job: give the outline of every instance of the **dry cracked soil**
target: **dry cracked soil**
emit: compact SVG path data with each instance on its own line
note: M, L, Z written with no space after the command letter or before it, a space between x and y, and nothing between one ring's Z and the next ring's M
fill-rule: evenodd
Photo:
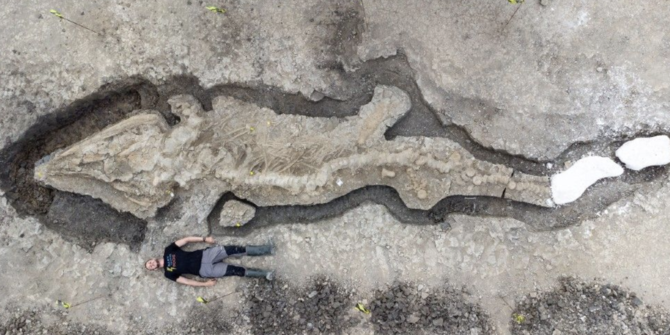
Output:
M575 202L559 206L552 203L549 179L588 155L615 158L615 150L632 138L670 134L670 87L667 83L670 7L662 0L633 3L621 0L592 2L526 1L516 5L506 1L311 0L272 2L161 0L152 2L59 0L48 4L32 0L3 4L0 25L0 215L0 334L670 334L670 225L669 165L653 166L596 182ZM211 289L181 286L143 268L144 260L161 255L166 244L186 235L212 235L220 245L275 244L273 256L235 258L230 263L276 270L276 279L222 278ZM147 185L168 185L154 214L119 210L121 202L155 206L132 198ZM161 142L151 143L147 124L113 133L91 146L88 140L144 116L160 120ZM177 149L141 167L120 164L126 155L144 163L157 152L139 149L156 144ZM246 222L222 224L222 213L239 204L254 216ZM74 163L48 177L67 183L45 183L40 169L59 160ZM116 152L110 138L135 141ZM335 129L338 136L318 138ZM207 10L212 4L225 11Z

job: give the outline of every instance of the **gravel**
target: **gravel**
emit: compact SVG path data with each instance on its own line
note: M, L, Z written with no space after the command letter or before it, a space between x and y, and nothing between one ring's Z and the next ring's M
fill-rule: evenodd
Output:
M265 285L261 284L248 292L249 308L247 312L249 318L252 333L265 335L280 334L338 334L343 330L357 325L361 319L346 313L356 306L352 299L353 291L347 289L324 277L314 278L305 288L294 288L283 282L276 282L272 285Z
M495 334L494 328L489 324L488 316L484 314L480 307L468 302L466 295L462 290L457 290L448 286L438 290L427 291L409 283L399 283L387 289L376 291L374 299L370 306L374 328L376 334L412 334L422 331L432 334Z
M0 321L0 334L4 335L15 334L46 334L53 335L80 334L103 335L110 335L115 334L106 329L97 325L77 323L71 323L66 321L67 312L56 312L52 310L41 310L35 309L29 310L15 309L12 311L7 311L6 315L11 315L6 321ZM41 317L46 313L53 317L48 323Z
M479 305L472 303L466 291L446 285L441 288L429 289L409 283L399 283L385 289L376 290L369 303L356 292L325 277L318 277L300 287L279 281L271 283L260 281L250 282L244 291L244 302L239 310L222 309L215 303L192 306L188 316L184 321L157 328L150 320L135 319L127 330L129 333L162 334L260 334L266 335L299 334L338 334L351 333L353 328L374 330L374 334L458 334L473 335L498 334ZM575 278L560 278L558 287L552 291L541 293L531 293L520 301L511 315L510 325L512 334L544 334L555 335L578 334L621 334L670 335L670 314L661 309L645 305L643 300L635 294L615 285L581 281ZM110 335L118 333L93 323L74 322L68 318L69 311L46 306L31 309L8 307L1 311L0 334L87 334ZM361 301L371 312L368 316L353 308Z
M559 280L559 287L552 291L528 296L518 303L513 315L511 325L513 334L549 334L553 335L572 334L670 334L670 315L665 311L649 306L645 306L643 302L635 293L629 292L619 286L594 282L584 282L572 277L564 277Z

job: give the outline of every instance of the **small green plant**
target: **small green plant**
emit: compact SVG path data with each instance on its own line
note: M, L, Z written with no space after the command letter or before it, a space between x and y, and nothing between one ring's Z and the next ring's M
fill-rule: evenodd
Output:
M518 324L520 324L524 323L526 319L524 315L516 313L513 313L512 316L513 320Z

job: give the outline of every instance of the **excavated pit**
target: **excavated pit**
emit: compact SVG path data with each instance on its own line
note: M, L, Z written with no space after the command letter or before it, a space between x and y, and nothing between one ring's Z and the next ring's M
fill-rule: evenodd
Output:
M104 241L124 243L136 248L144 238L146 223L140 220L129 220L127 216L91 197L79 197L71 210L85 211L95 209L104 213L103 217L89 221L90 229L81 229L81 223L69 224L53 217L74 217L61 205L58 215L51 214L54 200L61 192L37 184L32 177L35 163L44 156L73 144L131 115L134 110L143 109L159 110L172 126L180 120L168 112L167 98L177 94L189 94L194 96L210 111L215 96L228 96L285 114L297 114L312 117L342 117L355 115L360 107L370 101L375 85L389 85L399 87L411 97L412 109L385 134L387 139L402 136L446 137L460 144L478 159L507 166L527 174L545 176L561 170L567 162L575 160L586 154L614 157L613 152L621 143L633 137L606 138L590 143L576 143L551 162L532 160L483 147L473 140L466 131L444 119L426 103L414 79L414 74L404 55L364 62L354 72L339 72L344 85L339 89L346 100L338 100L326 97L314 102L298 94L291 94L266 85L245 86L230 84L218 85L205 90L193 76L179 76L171 78L161 85L155 85L141 78L130 78L102 87L98 92L42 117L16 141L0 151L0 184L11 204L20 215L35 216L46 225L89 249L91 245ZM213 234L244 236L258 228L287 223L309 223L340 215L364 202L374 202L386 206L399 221L412 224L434 224L442 222L452 213L515 218L538 230L545 230L562 228L596 216L599 211L636 190L641 183L650 182L667 176L668 168L660 167L637 172L628 171L622 177L597 183L579 200L569 205L550 208L504 199L504 191L500 198L452 196L444 199L428 211L407 208L394 189L380 186L369 186L349 193L328 203L308 206L273 206L257 208L256 218L242 228L225 229L217 226L214 219L225 201L236 197L230 194L223 196L208 220ZM465 111L486 107L485 102L452 97L453 107ZM132 229L109 228L109 222L124 222ZM172 211L173 202L161 211L161 216ZM637 136L655 135L660 132L650 130Z
M236 236L246 236L260 229L283 224L308 224L339 216L363 203L373 203L385 206L394 218L405 224L422 225L440 224L446 221L449 215L459 214L494 217L510 217L526 223L535 231L544 231L564 228L588 219L596 218L599 212L618 200L633 193L636 187L623 181L607 180L594 185L583 197L568 206L549 208L502 198L479 196L451 196L444 199L428 210L412 209L406 206L395 189L385 186L370 186L356 190L324 204L304 206L279 206L257 207L254 218L241 227L223 227L218 224L219 216L225 202L231 200L246 201L228 193L221 198L208 218L210 231L213 235ZM582 211L584 207L592 209L590 211Z
M19 140L4 148L0 154L0 186L4 191L9 202L15 209L19 215L36 217L46 226L58 232L66 238L74 241L90 251L96 243L107 241L127 244L136 249L144 238L146 223L125 213L119 213L100 201L89 197L67 195L62 192L45 187L36 183L33 178L35 163L44 156L77 142L125 118L135 110L154 105L157 95L154 87L147 82L136 77L104 87L97 92L64 108L40 117L33 126L28 129ZM79 216L78 211L89 213L98 212L94 217ZM62 204L71 201L67 206Z

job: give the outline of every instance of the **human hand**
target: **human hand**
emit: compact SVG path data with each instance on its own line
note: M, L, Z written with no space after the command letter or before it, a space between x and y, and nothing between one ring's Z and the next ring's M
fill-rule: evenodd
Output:
M212 238L214 237L208 236L210 237L206 237L205 240L206 243L213 244L217 242Z
M214 286L216 283L216 279L207 279L209 280L205 281L204 286L209 287Z

